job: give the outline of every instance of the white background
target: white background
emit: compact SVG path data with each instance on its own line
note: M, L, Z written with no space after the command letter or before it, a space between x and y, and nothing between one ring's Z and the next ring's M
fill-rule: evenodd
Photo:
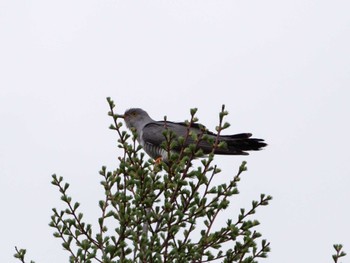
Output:
M264 262L276 263L315 262L332 262L333 243L343 243L346 252L350 253L349 223L350 219L349 117L350 83L350 1L299 0L289 1L115 1L108 0L60 1L0 1L0 248L0 262L17 262L13 257L15 245L28 249L28 257L38 262L68 262L68 253L61 248L61 241L52 237L53 230L48 226L52 207L61 207L58 190L50 184L52 174L56 173L71 183L70 194L76 201L80 201L86 220L94 224L98 215L98 201L103 195L98 172L102 164L113 170L118 164L117 134L107 128L112 120L107 116L108 106L105 99L108 95L114 99L119 113L130 107L143 107L155 119L162 119L166 114L169 120L182 121L189 117L189 108L199 107L198 117L208 128L215 129L221 105L225 104L230 114L226 119L232 125L226 133L253 132L256 137L264 138L269 144L266 150L243 157L219 157L216 161L223 170L216 180L226 180L236 172L242 160L248 160L248 170L244 175L240 187L241 195L234 201L236 207L249 207L251 200L258 198L261 192L275 197L270 206L260 209L255 217L262 223L257 229L271 242L272 251ZM348 255L342 262L350 262Z

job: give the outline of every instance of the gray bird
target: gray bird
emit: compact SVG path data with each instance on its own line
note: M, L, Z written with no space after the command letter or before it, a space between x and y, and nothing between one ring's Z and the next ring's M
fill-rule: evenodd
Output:
M149 116L147 112L139 108L133 108L125 111L124 115L118 115L118 117L124 118L126 125L129 129L136 129L137 136L137 140L147 154L158 161L161 159L167 163L168 152L160 146L165 140L164 131L169 130L174 132L175 136L180 137L187 138L182 147L184 147L197 142L190 136L186 136L188 133L188 124L182 122L160 121L155 121ZM218 135L209 131L201 124L196 123L191 125L191 132L198 134L204 133L215 141L218 136L218 142L225 142L227 147L221 148L216 148L213 152L213 144L205 140L199 141L198 148L202 150L204 154L208 154L212 152L215 154L226 155L248 155L247 151L255 151L260 150L267 145L263 139L251 138L252 134L250 133L244 133L232 135ZM171 150L178 153L181 149L181 146L177 146Z

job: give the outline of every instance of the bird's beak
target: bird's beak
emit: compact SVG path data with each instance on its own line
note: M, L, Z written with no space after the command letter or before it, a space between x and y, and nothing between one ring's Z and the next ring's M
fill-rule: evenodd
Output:
M117 118L123 118L124 120L125 116L125 115L116 114Z

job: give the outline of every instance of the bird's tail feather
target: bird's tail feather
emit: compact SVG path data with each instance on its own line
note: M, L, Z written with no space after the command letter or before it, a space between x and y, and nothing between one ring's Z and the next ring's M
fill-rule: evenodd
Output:
M260 150L267 145L264 141L263 139L253 138L251 138L252 134L250 133L243 133L239 134L231 135L226 135L220 136L219 142L223 142L222 141L226 143L226 147L216 149L214 153L216 154L231 155L248 155L247 151L256 151Z

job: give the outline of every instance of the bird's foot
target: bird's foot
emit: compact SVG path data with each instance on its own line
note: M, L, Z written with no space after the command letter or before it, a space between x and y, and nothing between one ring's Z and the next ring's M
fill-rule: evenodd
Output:
M159 165L161 163L162 159L162 157L158 157L155 159L155 163Z

